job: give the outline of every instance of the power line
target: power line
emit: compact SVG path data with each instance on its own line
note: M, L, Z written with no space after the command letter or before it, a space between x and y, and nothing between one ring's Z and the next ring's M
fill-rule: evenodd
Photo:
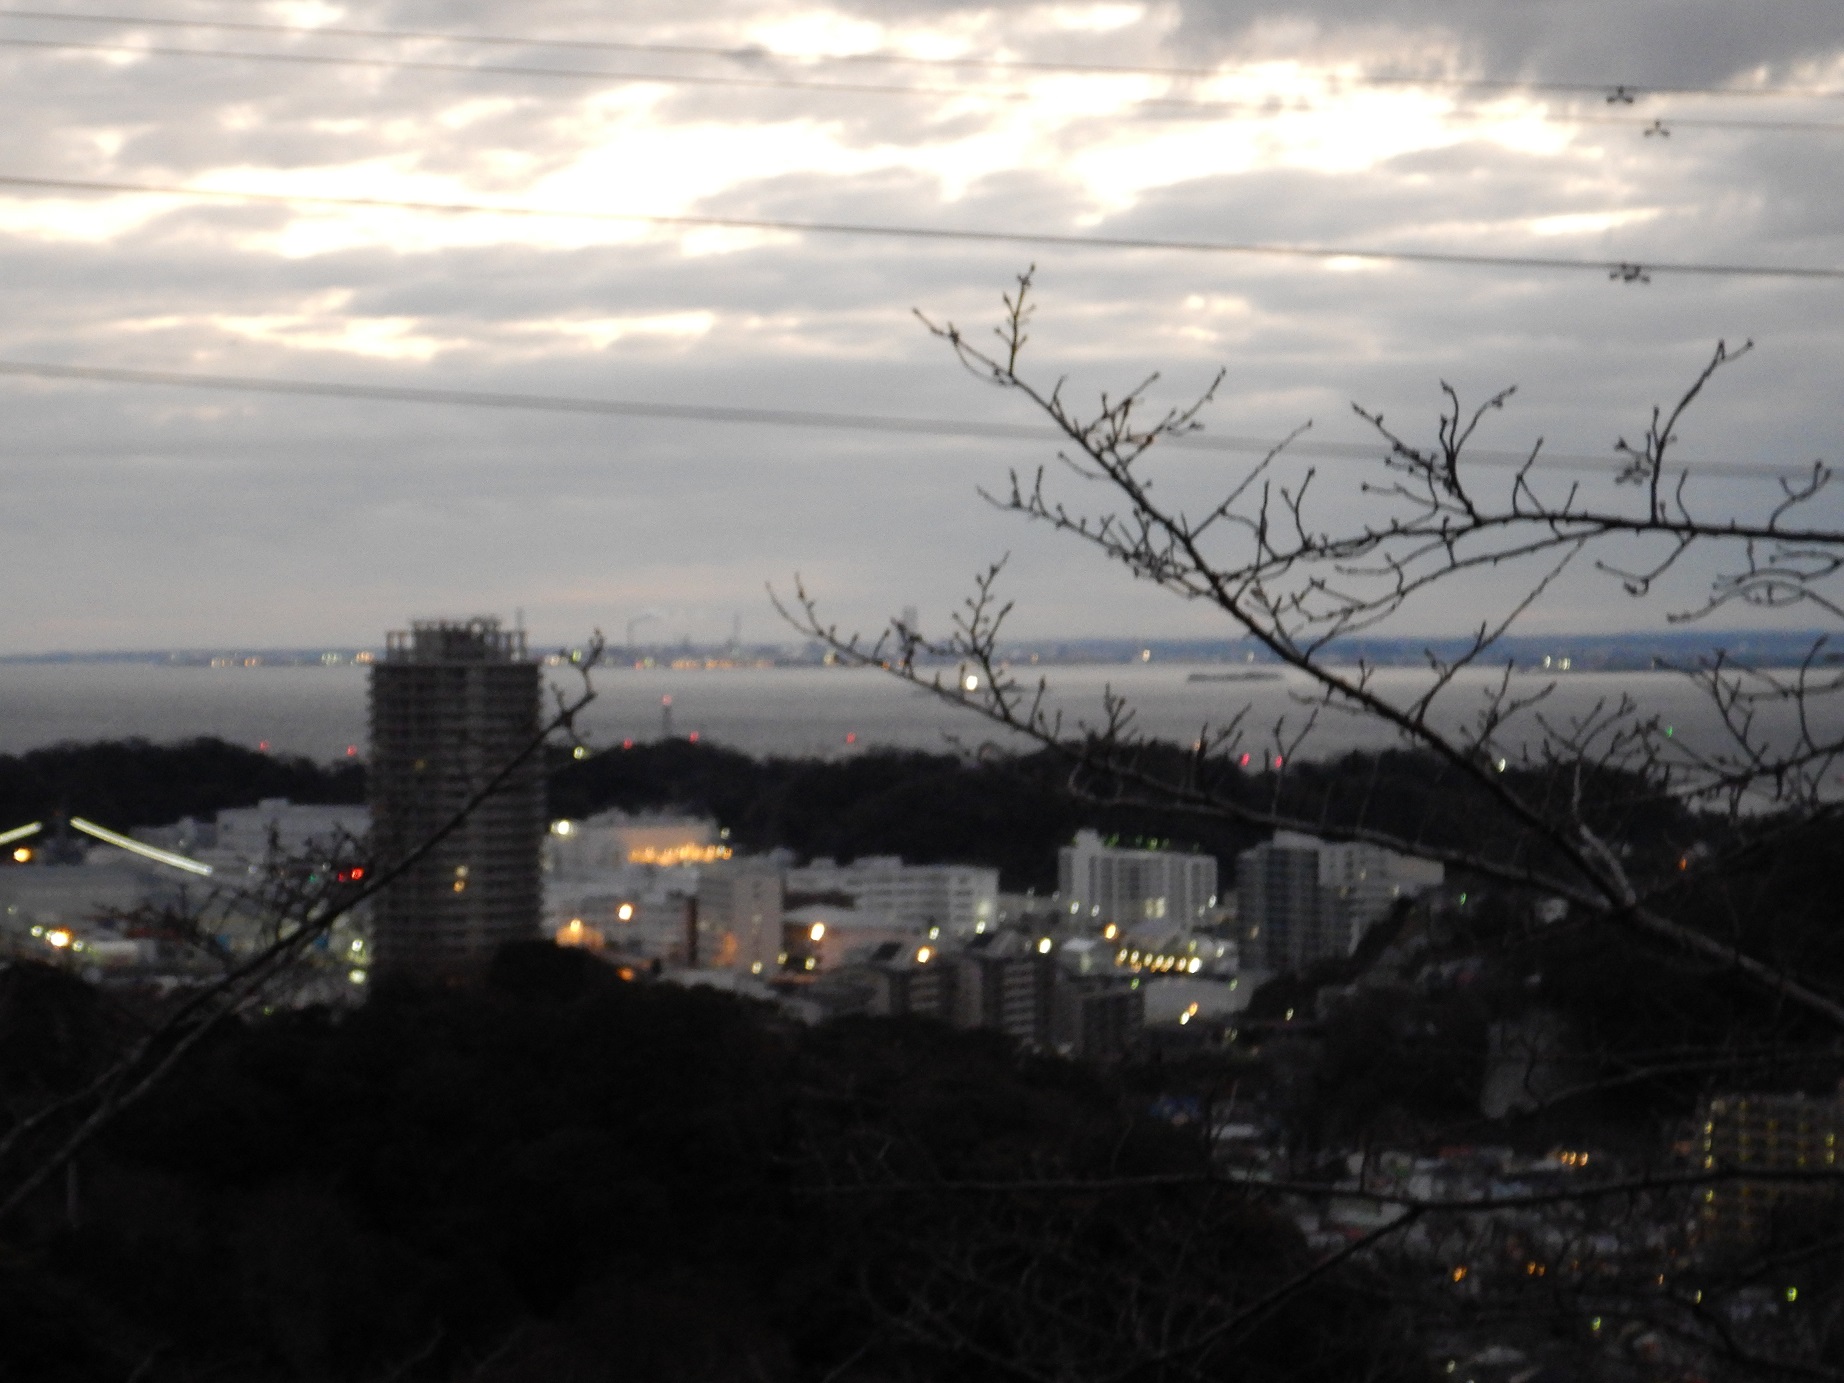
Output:
M927 436L977 440L1014 440L1047 443L1066 441L1059 432L1036 426L833 412L574 397L513 392L368 385L296 379L111 368L0 360L0 376L29 377L60 381L200 389L213 391L586 415L617 416L678 421ZM1262 455L1275 451L1273 440L1202 433L1173 435L1162 443L1178 449ZM1287 454L1333 460L1377 460L1385 449L1379 446L1298 439L1287 447ZM1731 462L1699 462L1691 466L1696 474L1722 478L1771 479L1801 472ZM1540 469L1602 471L1625 469L1622 458L1544 453ZM1496 467L1521 467L1529 461L1528 453L1478 449L1466 453L1472 463Z
M1656 274L1825 281L1844 280L1844 268L1681 261L1589 260L1562 257L1129 237L766 218L661 214L254 191L189 186L0 174L0 187L50 191L178 197L277 205L406 210L445 215L490 215L626 223L690 229L711 228L1095 250L1121 250L1406 263L1413 264L1596 272L1622 282L1646 282Z
M454 32L287 24L273 22L202 20L0 8L0 17L52 22L415 41L438 41L464 45L507 47L534 47L713 58L746 63L848 63L958 70L1024 71L1103 75L1129 75L1176 79L1216 78L1224 75L1220 69L966 57L936 57L880 52L798 54L759 47L458 33ZM1350 85L1417 86L1500 91L1547 91L1563 94L1600 96L1611 102L1630 104L1649 95L1685 95L1731 97L1844 98L1844 89L1804 87L1719 87L1672 84L1558 82L1413 76L1340 76L1336 80Z
M128 55L136 57L220 60L264 64L559 80L571 82L730 88L946 99L975 98L1020 103L1037 99L1032 92L1004 88L825 81L783 78L616 71L284 52L278 53L0 37L0 48ZM1546 112L1542 118L1553 123L1633 127L1651 134L1668 134L1671 127L1772 132L1844 133L1844 122L1734 119L1703 117L1646 118L1641 116ZM1191 113L1201 116L1239 112L1284 115L1324 106L1298 105L1276 108L1266 102L1148 96L1125 102L1128 109L1151 113ZM1447 118L1478 121L1496 118L1471 111L1456 111Z
M0 37L0 47L39 50L89 52L153 57L221 59L270 64L413 71L468 75L507 76L618 83L832 92L851 95L980 96L1009 101L1031 100L1030 92L866 83L816 82L797 79L622 72L590 69L573 69L296 53L268 53L232 50L164 47Z

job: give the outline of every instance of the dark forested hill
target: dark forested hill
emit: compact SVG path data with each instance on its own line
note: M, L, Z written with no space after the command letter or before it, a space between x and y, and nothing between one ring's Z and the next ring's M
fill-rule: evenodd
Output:
M364 799L364 771L356 760L323 767L305 758L262 753L208 737L168 744L136 740L62 744L17 755L0 755L0 830L29 821L74 814L91 818L116 829L166 824L186 816L209 817L222 808L253 805L263 798L284 797L302 803L348 803Z
M1096 1071L1018 1053L999 1038L912 1021L850 1020L810 1029L723 994L622 982L586 955L534 946L505 952L491 983L473 992L379 993L358 1013L285 1015L229 1028L83 1154L77 1172L0 1229L0 1379L54 1383L352 1379L502 1383L531 1379L901 1383L1031 1377L1312 1382L1410 1377L1377 1296L1329 1275L1283 1301L1238 1317L1311 1261L1295 1230L1223 1186L1136 1184L1134 1178L1196 1169L1203 1151ZM0 1025L67 1006L74 1036L97 1022L82 986L55 971L18 965L0 975ZM55 1090L84 1079L82 1046L0 1075L9 1107L30 1082ZM1104 1196L1068 1189L1067 1179L1127 1179Z

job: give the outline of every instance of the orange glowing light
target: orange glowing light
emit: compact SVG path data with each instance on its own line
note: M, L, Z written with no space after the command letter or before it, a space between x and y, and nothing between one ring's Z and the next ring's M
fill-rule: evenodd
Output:
M598 950L602 949L605 943L604 937L598 929L586 925L581 918L573 918L557 932L555 940L559 946Z
M629 852L629 863L668 866L687 864L708 864L732 857L731 847L716 844L708 845L686 843L680 845L663 847L647 846L633 848Z

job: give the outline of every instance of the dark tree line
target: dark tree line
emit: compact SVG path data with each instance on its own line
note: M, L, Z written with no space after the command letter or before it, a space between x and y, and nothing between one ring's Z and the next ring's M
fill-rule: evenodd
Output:
M580 761L559 750L550 765L549 798L552 815L582 817L604 810L673 808L711 814L746 851L787 848L801 858L900 855L914 862L963 862L997 867L1007 889L1054 889L1056 849L1082 827L1094 827L1125 842L1152 841L1216 854L1227 886L1234 857L1266 834L1241 822L1109 799L1109 784L1093 775L1073 782L1066 762L1049 750L1010 758L975 759L952 754L876 749L841 759L756 758L719 746L676 739L602 751ZM166 745L129 741L60 746L0 758L0 826L81 814L118 829L161 824L280 796L304 803L361 802L365 795L364 763L355 760L319 765L305 758L258 753L211 738ZM1298 817L1334 828L1376 813L1415 827L1424 838L1458 849L1490 849L1486 833L1500 823L1429 756L1391 751L1290 766L1283 781L1223 757L1208 765L1223 791L1265 804L1279 791ZM1606 829L1652 857L1672 857L1711 839L1715 827L1617 773L1593 783L1592 802ZM1162 771L1178 772L1192 757L1175 745L1151 745L1143 754ZM1573 790L1560 773L1545 784L1539 770L1519 770L1512 775L1532 792Z
M622 982L585 955L536 947L505 952L489 984L470 992L385 992L343 1019L317 1011L226 1025L157 1091L82 1152L71 1180L15 1217L0 1264L0 1378L25 1380L370 1379L988 1379L1049 1376L1060 1351L1085 1362L1118 1354L1128 1378L1346 1379L1414 1377L1391 1314L1351 1284L1325 1280L1260 1304L1311 1261L1291 1225L1256 1206L1143 1179L1198 1169L1202 1149L1100 1073L922 1022L855 1020L809 1029L726 995ZM106 1023L96 994L57 972L19 965L0 977L0 1040L7 1096L81 1081ZM1143 1182L1105 1197L1053 1186L1101 1177ZM1026 1189L997 1197L977 1189L988 1180Z
M221 809L250 806L265 798L285 797L299 803L350 803L364 800L364 769L356 760L320 765L304 757L262 753L213 738L205 737L158 745L141 739L60 744L15 755L0 755L0 830L29 821L81 814L116 829L168 824L183 817L208 818Z

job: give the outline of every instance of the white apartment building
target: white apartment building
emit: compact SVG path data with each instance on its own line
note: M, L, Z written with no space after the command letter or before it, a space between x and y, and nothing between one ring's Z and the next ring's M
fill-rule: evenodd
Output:
M1059 896L1070 917L1085 917L1096 923L1131 927L1162 920L1177 925L1193 925L1203 920L1217 903L1217 861L1211 856L1173 851L1110 846L1093 830L1081 830L1072 844L1058 852Z
M346 839L363 840L371 829L371 812L361 805L296 804L286 799L263 799L256 807L221 809L216 816L215 840L210 848L219 855L253 863L265 861L273 844L284 856L297 857L334 848Z
M844 866L824 857L787 871L785 882L789 894L843 894L849 896L860 913L885 917L910 932L923 933L936 926L946 935L982 934L996 927L999 872L995 869L953 864L907 865L898 857L862 857Z
M783 949L784 876L779 860L769 857L746 857L700 867L697 887L702 963L706 968L727 968L754 975L772 977L777 971Z
M649 813L633 815L614 809L580 820L561 819L551 823L546 852L548 871L558 879L577 879L615 872L632 867L670 867L708 864L731 857L716 821L705 818Z
M1270 841L1240 855L1237 862L1239 921L1252 953L1274 970L1300 969L1322 959L1352 955L1370 926L1385 915L1397 900L1416 896L1443 883L1445 871L1440 863L1410 858L1369 843L1332 843L1299 833L1281 831Z

